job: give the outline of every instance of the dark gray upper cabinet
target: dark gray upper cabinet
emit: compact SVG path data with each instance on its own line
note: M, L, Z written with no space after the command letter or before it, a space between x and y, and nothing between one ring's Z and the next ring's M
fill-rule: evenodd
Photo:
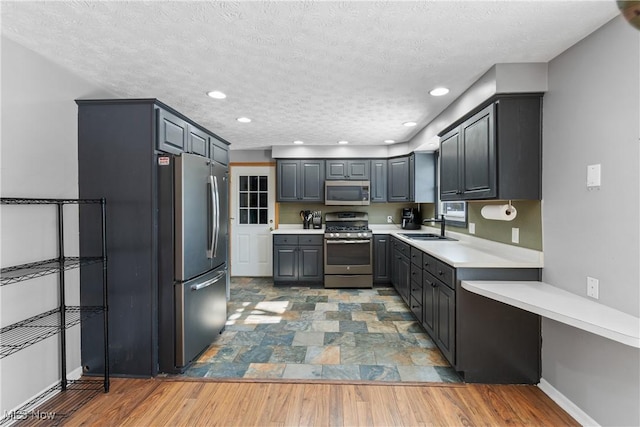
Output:
M188 125L186 121L179 117L163 109L157 109L158 119L158 133L157 148L158 150L174 154L179 154L188 150Z
M441 134L440 158L441 158L440 176L441 200L521 199L536 200L541 199L541 94L499 95L498 96Z
M366 159L351 159L347 160L341 159L326 159L326 180L370 180L370 160Z
M194 126L190 125L188 127L188 136L187 151L192 153L207 157L209 150L209 135L205 132Z
M440 142L440 195L442 200L455 200L460 192L460 185L459 181L460 177L460 170L459 153L460 145L459 141L460 137L460 133L459 126L441 137Z
M228 151L224 143L216 138L212 136L209 140L209 158L223 165L228 165Z
M388 162L387 159L371 159L370 176L370 202L387 202L387 166Z
M277 202L305 201L324 202L325 161L316 159L310 160L277 160Z
M392 158L388 160L388 183L387 198L388 202L405 202L413 200L414 162L414 154Z

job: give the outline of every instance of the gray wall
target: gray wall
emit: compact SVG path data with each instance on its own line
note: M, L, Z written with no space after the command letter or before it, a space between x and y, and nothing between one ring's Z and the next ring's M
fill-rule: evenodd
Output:
M81 97L109 97L110 93L85 81L6 38L1 38L1 66L2 106L0 193L2 197L74 198L78 196L77 133L77 109L73 99ZM3 206L1 212L0 258L2 267L56 257L56 218L54 207ZM55 336L0 360L0 416L56 382L59 374L58 361L59 336ZM0 287L1 325L5 326L53 308L57 305L57 275L50 276ZM68 220L65 225L66 250L71 255L78 255L78 220L76 207L66 207L64 213ZM80 352L79 327L73 327L68 337L68 372L80 367ZM73 270L68 276L67 305L79 303L78 272Z
M551 61L548 70L549 90L544 99L543 148L543 240L545 259L542 280L586 298L586 276L600 279L600 303L635 316L640 316L640 186L640 146L639 142L640 92L640 33L618 16L604 26ZM640 426L638 403L640 399L640 350L545 319L543 323L543 378L601 425ZM600 190L587 191L586 186L586 165L602 163L602 186Z

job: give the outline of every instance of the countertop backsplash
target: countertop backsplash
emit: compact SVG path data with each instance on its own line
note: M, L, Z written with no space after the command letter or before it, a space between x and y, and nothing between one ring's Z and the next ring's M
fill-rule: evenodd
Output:
M543 250L542 240L541 201L511 201L519 213L513 221L502 221L488 220L482 217L480 213L483 206L491 204L504 204L506 201L474 201L468 203L468 223L475 223L475 237L496 242L539 251ZM387 216L392 215L395 224L399 224L402 208L419 206L422 213L423 218L430 218L434 216L436 204L428 203L417 204L413 203L372 203L368 206L326 206L320 203L280 203L278 223L282 225L293 224L302 225L299 213L303 210L322 211L324 226L324 215L329 212L348 211L363 211L369 213L369 224L388 225ZM514 244L511 240L513 227L519 228L520 244ZM469 234L468 228L452 227L447 227L448 230L458 233Z

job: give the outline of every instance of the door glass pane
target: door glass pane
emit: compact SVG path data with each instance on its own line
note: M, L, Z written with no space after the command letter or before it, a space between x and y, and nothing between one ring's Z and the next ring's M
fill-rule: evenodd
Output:
M248 209L240 209L240 224L247 224L248 222Z
M239 204L239 224L268 224L268 176L239 176L239 182L238 196Z

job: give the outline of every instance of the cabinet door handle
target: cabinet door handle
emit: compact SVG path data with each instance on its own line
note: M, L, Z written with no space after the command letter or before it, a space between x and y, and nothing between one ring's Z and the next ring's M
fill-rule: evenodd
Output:
M443 275L443 271L438 271L438 275L441 276Z

